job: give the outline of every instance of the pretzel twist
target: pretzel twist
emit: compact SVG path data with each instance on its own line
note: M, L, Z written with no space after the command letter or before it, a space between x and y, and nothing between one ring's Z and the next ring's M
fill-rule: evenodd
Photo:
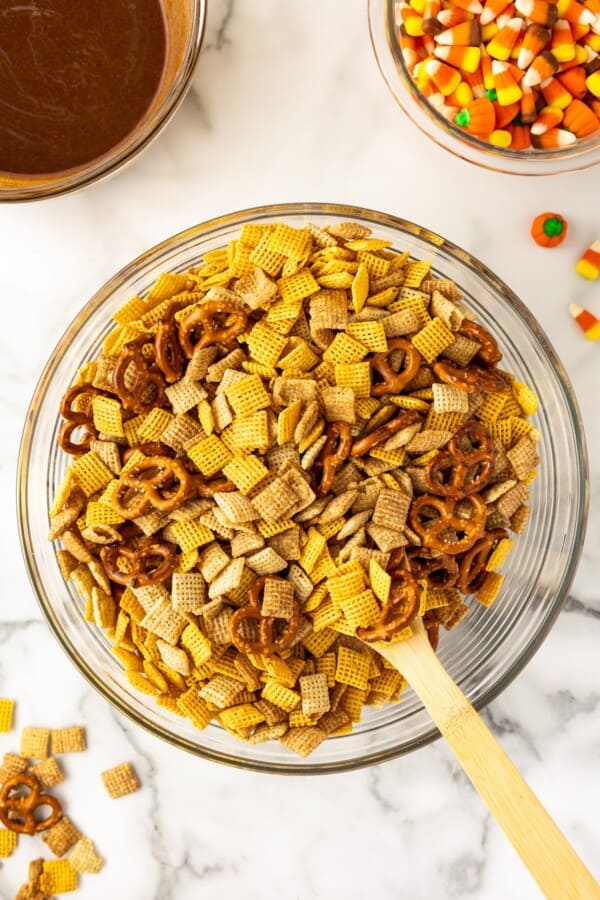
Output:
M284 620L262 615L262 605L265 585L268 578L283 580L271 575L261 577L255 581L248 593L249 599L247 604L236 611L229 621L231 640L240 652L245 653L262 654L266 656L272 656L289 648L292 644L298 632L300 623L300 604L294 596L292 614L289 620ZM245 621L255 621L258 625L259 637L255 640L247 638L243 633ZM285 626L276 633L276 622L285 622Z
M60 414L65 421L62 423L59 433L58 442L61 448L70 455L81 455L89 451L91 441L97 438L98 432L94 425L92 407L93 396L109 396L107 393L96 388L90 382L71 386L63 396L60 405ZM73 440L73 432L78 429L82 429L79 441ZM81 409L73 410L73 404L82 397Z
M128 470L122 472L113 496L113 507L125 519L135 519L147 513L152 509L165 513L171 512L183 504L192 494L192 477L181 461L164 456L151 456L139 461Z
M418 614L422 587L410 571L403 569L397 569L390 573L392 578L389 601L382 606L381 616L378 622L369 627L359 627L356 632L357 636L366 642L387 641L412 622Z
M455 585L459 576L459 565L455 557L447 553L441 553L427 547L419 547L413 546L406 548L406 555L409 561L410 570L417 579L425 579L432 587L441 588L449 588Z
M463 556L459 564L459 574L457 586L462 593L467 595L475 592L481 587L486 575L486 565L493 551L500 540L509 537L505 529L494 529L485 533Z
M172 304L164 318L159 322L155 339L155 349L156 363L164 375L167 382L172 383L178 381L184 373L185 359L179 340L178 326L175 317L175 313L185 307L184 302Z
M248 319L247 313L235 302L226 300L220 301L207 301L188 314L179 325L179 343L185 355L189 360L192 356L195 348L203 348L218 343L227 344L246 330ZM225 315L234 319L227 325L221 325L217 320L217 315Z
M474 321L465 319L461 324L457 330L458 333L480 344L480 348L474 358L474 360L488 367L496 365L502 358L502 354L499 349L496 341L490 333L478 323Z
M415 411L405 412L399 409L394 418L365 436L355 441L352 445L351 456L356 458L364 455L378 445L387 441L391 436L404 428L421 421L421 416Z
M147 359L143 352L143 347L151 345L154 352L154 338L150 335L142 335L125 345L118 359L113 372L113 385L123 407L139 414L148 413L154 408L166 406L168 402L165 392L165 377L154 361Z
M318 497L325 496L330 490L337 470L350 455L352 446L352 436L350 424L345 422L332 422L327 429L327 440L315 464L316 475L314 481L315 491Z
M57 798L49 794L41 794L40 785L36 778L31 774L21 773L8 778L4 783L0 791L0 822L7 828L14 832L31 835L45 831L54 826L62 816L62 810L60 802ZM38 819L35 812L42 807L49 807L52 812L43 819Z
M461 426L449 442L446 449L437 453L429 463L425 471L425 480L430 493L457 498L473 494L480 491L488 483L494 472L495 460L495 450L492 438L485 426L471 419ZM460 444L466 440L472 449L463 450Z
M369 361L372 370L380 375L381 381L372 385L371 390L371 395L377 397L387 394L399 394L416 375L420 367L421 359L419 352L410 341L404 338L394 338L388 342L388 347L386 351L373 354ZM404 350L404 355L401 372L395 372L389 362L390 353L397 349Z
M150 538L144 538L137 547L130 546L125 543L119 543L103 551L102 558L106 572L110 580L118 584L135 588L160 583L171 575L177 563L176 548L174 544ZM118 565L119 559L126 559L131 567L129 572L122 571Z
M470 549L484 531L487 509L485 502L478 494L460 498L449 497L445 498L424 494L413 500L409 512L410 527L419 535L424 546L451 555L456 555ZM455 511L458 502L471 504L472 517L468 519L458 515ZM422 514L431 509L439 514L436 518L422 518ZM454 538L444 539L443 535L452 529L457 533Z

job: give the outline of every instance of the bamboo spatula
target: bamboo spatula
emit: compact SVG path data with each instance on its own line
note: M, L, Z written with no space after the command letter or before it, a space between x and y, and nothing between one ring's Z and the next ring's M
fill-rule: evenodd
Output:
M527 867L545 896L551 900L597 900L600 896L600 886L581 860L473 707L443 667L430 644L421 620L412 623L413 637L400 642L369 644L401 672L422 702L479 794Z

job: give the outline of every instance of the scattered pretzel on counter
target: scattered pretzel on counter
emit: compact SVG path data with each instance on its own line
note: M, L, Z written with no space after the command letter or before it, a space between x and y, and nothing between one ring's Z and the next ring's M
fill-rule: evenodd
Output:
M0 789L0 821L7 828L18 833L31 835L45 831L53 827L58 822L62 815L61 804L57 798L49 794L42 793L39 782L34 776L23 772L7 779ZM50 811L44 818L40 818L38 811L48 807Z
M62 400L60 442L71 461L51 509L51 530L61 571L80 595L87 618L106 631L129 682L170 712L188 717L198 729L214 721L235 736L254 743L274 739L305 756L330 734L346 734L365 707L397 701L405 682L384 666L376 642L407 639L418 616L436 647L440 628L452 628L468 613L468 596L489 607L502 587L500 568L525 524L540 434L529 420L538 406L532 389L498 367L503 357L492 333L472 319L456 284L433 273L429 261L411 259L357 223L333 223L327 227L248 223L228 248L215 248L186 273L163 273L145 297L134 297L118 312L98 358L85 364Z

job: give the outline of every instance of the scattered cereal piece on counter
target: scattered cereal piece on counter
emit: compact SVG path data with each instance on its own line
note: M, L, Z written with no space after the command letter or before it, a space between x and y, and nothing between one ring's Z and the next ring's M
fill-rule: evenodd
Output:
M104 785L111 798L116 799L127 795L140 789L141 784L130 762L124 762L109 770L102 772L101 775Z
M42 835L42 839L54 855L58 857L63 857L78 841L82 835L68 817L63 815L61 819L51 828Z
M82 752L86 750L86 743L85 730L83 726L76 726L51 731L51 750L53 754L60 754L78 752Z
M600 319L590 312L575 304L570 304L568 308L571 315L581 329L588 340L593 341L600 339Z
M41 891L50 894L58 894L71 892L77 889L78 882L78 878L77 874L68 861L60 859L53 861L44 861L42 874L39 879L39 886Z
M541 247L552 248L561 244L564 240L567 234L567 230L568 226L566 221L560 214L551 212L545 212L535 217L531 226L531 234L535 242Z
M581 257L576 265L576 272L581 276L589 280L596 280L600 274L600 240L595 240L588 248Z
M28 760L23 757L22 756L10 753L5 753L0 764L0 785L7 781L10 778L25 771L28 767Z
M45 728L33 727L27 726L23 728L21 736L20 755L28 759L45 759L49 754L48 750L49 746L50 730Z
M13 699L0 698L0 733L6 733L10 732L13 726L13 718L15 702Z
M93 842L87 838L80 838L74 846L68 858L71 867L78 873L85 873L96 874L100 872L105 862L105 860L96 853L94 847Z
M18 836L16 832L6 829L0 829L0 858L5 858L10 857L16 848L18 843Z
M64 775L57 760L54 757L50 756L29 768L30 773L35 776L43 788L51 788L64 781Z

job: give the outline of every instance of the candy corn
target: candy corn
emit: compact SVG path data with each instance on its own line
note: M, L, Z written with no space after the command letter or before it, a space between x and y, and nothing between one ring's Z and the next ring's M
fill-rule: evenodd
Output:
M488 44L486 49L488 54L495 59L505 61L510 58L512 49L516 44L520 36L523 26L523 21L519 18L513 18L508 20L507 24L502 27L495 36Z
M551 106L544 106L531 126L531 135L540 135L559 125L563 118L563 111L557 107Z
M596 280L600 274L600 240L596 240L590 245L578 262L575 267L578 274L587 279L592 280Z
M549 41L551 38L551 31L548 29L536 24L531 24L527 29L524 36L523 41L517 60L517 65L522 69L527 69Z
M437 59L432 59L425 64L425 70L442 95L447 96L455 91L461 82L461 75L456 69Z
M481 39L481 30L479 24L475 21L466 21L445 30L435 36L435 42L442 45L459 46L474 46L479 47Z
M575 58L576 53L575 44L569 22L559 18L554 25L552 30L551 47L551 53L559 63L567 62Z
M510 0L487 0L480 16L480 23L482 27L488 24L498 17L509 4Z
M552 77L558 70L559 63L550 51L544 51L540 53L529 67L523 78L523 82L526 87L533 87L542 83Z
M494 78L494 83L497 94L498 103L502 106L508 106L515 103L521 99L522 92L506 63L495 60L492 63L492 71Z
M398 0L396 19L403 64L414 79L423 96L441 115L458 128L501 149L559 151L600 132L600 0Z
M600 320L592 313L575 304L569 304L568 308L571 315L581 329L588 340L593 341L600 339Z
M546 27L552 27L557 18L557 6L553 3L549 3L544 0L516 0L515 7L521 14L532 22L539 24Z
M534 147L538 149L549 150L553 150L562 149L576 142L576 136L567 130L559 128L553 128L540 135L531 134L531 140Z

